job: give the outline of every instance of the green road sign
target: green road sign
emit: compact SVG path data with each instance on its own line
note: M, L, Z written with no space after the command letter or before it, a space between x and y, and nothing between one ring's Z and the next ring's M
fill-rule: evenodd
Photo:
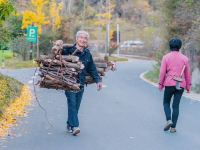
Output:
M38 27L34 26L29 26L27 29L27 42L37 43L38 29Z

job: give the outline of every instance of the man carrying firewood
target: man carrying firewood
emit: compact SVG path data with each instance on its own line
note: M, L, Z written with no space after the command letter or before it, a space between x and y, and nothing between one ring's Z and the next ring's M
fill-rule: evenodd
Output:
M84 90L84 86L86 77L86 74L89 73L97 85L97 90L101 90L102 88L102 84L100 76L99 76L95 65L91 54L89 49L87 48L89 36L88 32L84 31L78 31L76 35L76 43L71 47L64 47L62 53L62 55L73 55L78 56L80 61L84 64L84 68L79 75L79 77L80 91L76 92L69 91L65 91L65 94L67 98L68 110L67 130L69 133L73 133L71 134L77 136L80 132L79 124L78 113L83 94Z

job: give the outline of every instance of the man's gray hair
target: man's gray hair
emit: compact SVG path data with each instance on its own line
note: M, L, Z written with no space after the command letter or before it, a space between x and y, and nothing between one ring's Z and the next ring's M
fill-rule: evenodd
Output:
M76 38L77 38L82 34L86 35L89 40L89 33L87 31L81 30L76 33Z

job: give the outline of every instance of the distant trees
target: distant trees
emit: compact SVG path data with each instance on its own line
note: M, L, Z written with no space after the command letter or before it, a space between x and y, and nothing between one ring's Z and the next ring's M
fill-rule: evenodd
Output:
M200 30L199 25L200 27L200 1L198 0L165 0L161 3L155 0L149 0L149 3L154 6L154 9L164 13L165 27L166 28L162 28L167 31L167 33L165 39L165 49L162 49L162 51L158 51L156 54L157 59L159 63L163 55L168 49L167 42L170 38L174 37L178 37L182 39L183 43L183 45L181 51L186 55L189 57L190 61L192 76L193 76L192 81L193 88L196 92L200 92L200 80L199 76L200 70Z
M40 52L45 53L49 52L50 48L49 43L50 45L52 40L58 39L61 33L58 31L61 27L62 22L60 21L62 20L61 15L61 11L63 7L63 3L57 3L57 1L55 0L31 0L29 5L33 7L27 7L23 13L22 11L23 16L22 27L22 29L27 29L28 26L33 25L38 27L39 37L40 42L39 43L40 48Z
M1 21L5 21L8 16L10 16L10 15L14 10L14 8L12 4L9 0L0 0L0 24L1 22Z
M50 6L48 7L50 7L49 11L50 19L50 23L53 31L56 31L57 28L58 30L61 26L61 17L60 13L63 7L63 4L61 3L56 3L56 0L51 0L50 2Z
M1 38L0 43L0 51L1 49L5 49L7 48L7 44L10 38L10 35L3 23L11 14L14 10L14 8L12 4L9 0L0 0L0 40Z
M49 2L46 0L31 0L31 4L33 8L29 7L31 8L27 9L23 12L23 16L22 29L26 29L28 26L33 25L37 26L38 28L39 34L43 33L42 32L42 27L43 25L47 25L49 22L47 18L47 14L46 16L44 9L45 5ZM32 9L34 10L31 10Z

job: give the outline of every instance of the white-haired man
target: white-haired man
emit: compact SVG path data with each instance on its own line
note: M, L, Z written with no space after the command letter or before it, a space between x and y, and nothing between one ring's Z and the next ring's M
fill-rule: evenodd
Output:
M89 73L92 77L94 81L95 81L97 85L97 89L99 90L102 88L102 84L100 76L99 76L91 54L88 48L87 48L89 36L88 32L84 31L78 31L76 35L76 42L72 47L64 48L62 54L65 55L70 55L72 54L79 57L79 59L84 65L85 66L79 76L79 82L81 85L81 90L78 92L73 92L65 91L65 94L67 98L68 110L67 130L74 135L78 135L80 132L79 124L78 113L84 90L84 88L86 73Z

